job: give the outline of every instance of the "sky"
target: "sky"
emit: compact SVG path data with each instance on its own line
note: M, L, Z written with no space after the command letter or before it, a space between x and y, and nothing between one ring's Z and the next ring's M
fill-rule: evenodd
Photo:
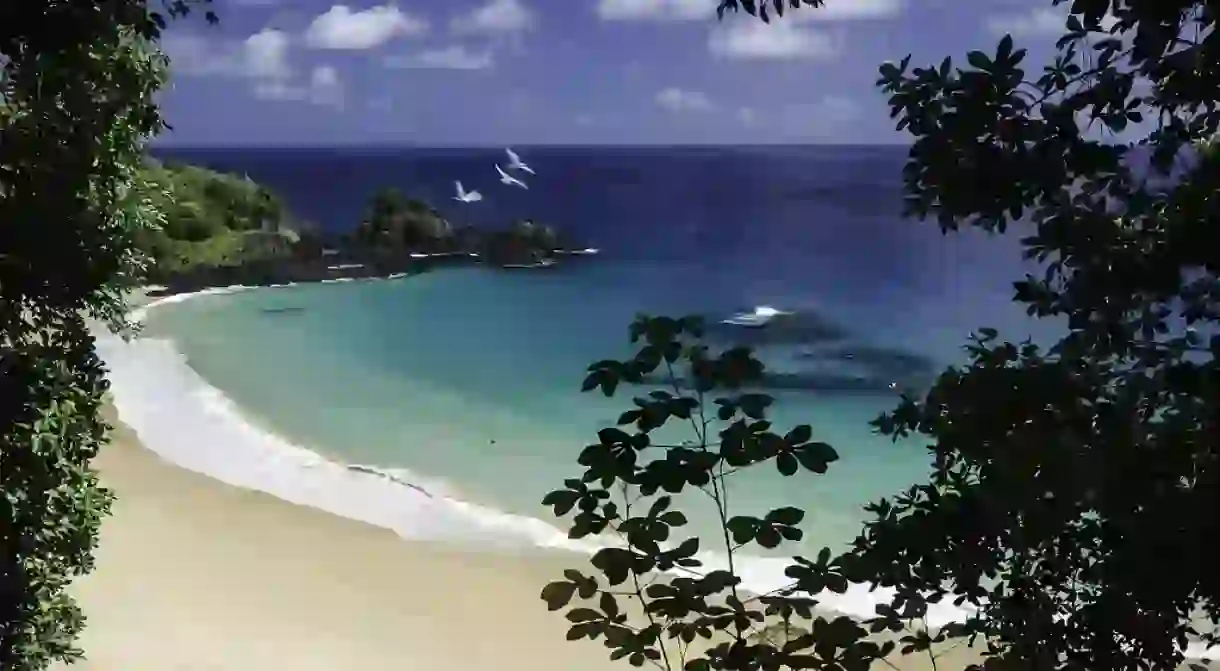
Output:
M908 139L894 129L883 96L874 86L879 64L913 54L913 64L929 64L979 48L990 51L1007 32L1040 63L1061 33L1066 9L1047 0L827 0L824 9L803 8L767 25L743 13L717 18L715 0L351 0L213 0L221 23L210 27L198 15L174 23L162 40L171 61L171 82L160 98L172 129L159 138L158 144L183 146L358 145L491 146L505 144L896 144Z

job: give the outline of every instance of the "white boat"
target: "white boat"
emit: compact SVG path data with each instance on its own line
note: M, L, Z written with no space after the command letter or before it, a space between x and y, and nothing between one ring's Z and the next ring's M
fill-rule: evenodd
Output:
M752 311L739 313L721 321L722 324L733 325L748 327L762 327L767 325L770 321L779 316L784 315L790 315L794 313L778 310L769 306L757 306Z
M510 269L530 269L547 268L555 266L556 262L551 259L545 259L535 263L523 264L503 264L501 268Z

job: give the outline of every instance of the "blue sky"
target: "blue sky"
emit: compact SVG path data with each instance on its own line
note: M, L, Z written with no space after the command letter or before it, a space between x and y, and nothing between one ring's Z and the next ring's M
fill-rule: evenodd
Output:
M872 87L878 64L912 53L916 63L929 63L976 48L992 49L1003 32L1011 32L1038 63L1061 31L1064 9L1046 0L830 0L824 9L804 9L768 25L743 14L716 21L716 0L399 0L391 3L365 0L214 0L222 23L211 28L197 17L174 24L163 43L173 62L171 87L161 98L173 129L158 141L178 145L422 144L427 145L571 144L894 143L906 140L889 121L883 97Z

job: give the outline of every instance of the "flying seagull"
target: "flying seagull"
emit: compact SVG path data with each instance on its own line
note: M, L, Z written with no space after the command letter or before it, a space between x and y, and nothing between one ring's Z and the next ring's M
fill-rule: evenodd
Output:
M510 147L505 149L510 161L508 166L509 170L520 170L528 173L532 175L536 174L535 171L522 161L519 156Z
M460 181L455 181L456 190L456 194L453 199L461 202L468 203L474 202L482 200L482 194L476 190L467 192Z
M527 185L521 181L509 175L502 169L497 162L496 168L501 178L501 182L507 185L514 185L524 189L528 189Z

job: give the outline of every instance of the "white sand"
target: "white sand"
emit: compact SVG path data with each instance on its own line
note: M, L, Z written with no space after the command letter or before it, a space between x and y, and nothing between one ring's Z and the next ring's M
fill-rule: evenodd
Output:
M601 643L565 641L566 622L560 613L549 613L539 598L541 587L570 567L586 569L588 561L576 554L514 555L473 553L404 540L391 532L219 482L169 464L139 445L130 431L121 425L96 462L105 483L119 495L113 516L104 523L97 570L73 586L90 621L81 641L88 659L73 668L91 671L338 671L405 671L481 669L536 671L592 671L633 668L625 662L609 663ZM977 658L961 648L940 659L939 669L958 669ZM932 669L925 656L893 659L897 669Z
M588 569L585 557L563 553L520 556L463 552L430 544L405 541L392 532L225 484L170 464L141 446L131 431L121 425L95 463L105 484L118 493L114 516L104 522L97 570L73 586L90 621L81 641L88 659L73 668L91 671L381 671L453 671L493 669L500 671L592 671L633 668L625 662L611 663L601 643L564 640L567 624L560 613L549 613L538 596L543 584L560 577L565 567ZM958 669L975 658L965 649L940 660L939 669ZM926 657L893 660L898 669L931 669Z
M566 623L560 614L547 612L538 595L543 584L586 560L573 554L530 558L466 553L406 542L393 533L224 484L173 466L140 447L129 431L122 429L96 462L105 483L120 495L112 518L104 523L97 570L74 587L90 621L81 642L89 659L73 668L104 671L239 670L295 670L529 669L533 671L614 668L600 644L564 641Z

